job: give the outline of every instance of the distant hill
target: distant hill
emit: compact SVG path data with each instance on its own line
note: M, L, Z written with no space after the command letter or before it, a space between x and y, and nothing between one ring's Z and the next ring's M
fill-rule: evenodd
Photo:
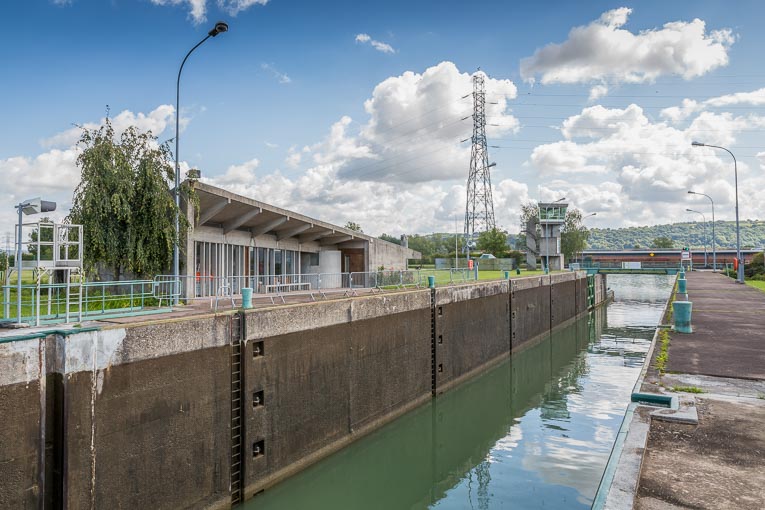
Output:
M675 247L690 246L697 249L703 249L704 241L703 222L689 222L660 225L611 229L612 228L601 229L591 228L588 243L590 249L615 250L637 248L650 248L653 240L659 237L670 237L675 243ZM741 240L741 248L751 248L756 249L765 247L765 221L759 220L746 220L740 222ZM715 227L716 246L723 248L736 248L736 234L735 221L717 221ZM708 223L709 248L711 251L711 222Z

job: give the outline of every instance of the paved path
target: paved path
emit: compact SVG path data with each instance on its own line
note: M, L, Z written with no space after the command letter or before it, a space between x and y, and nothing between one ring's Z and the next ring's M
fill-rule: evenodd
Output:
M671 333L667 373L657 379L655 370L642 386L643 390L674 394L693 401L698 415L698 425L652 420L644 452L635 509L640 510L687 508L716 510L763 509L765 504L765 430L762 426L765 418L765 293L751 287L741 285L720 274L708 272L692 272L687 275L689 300L693 302L692 326L694 330L691 334ZM683 394L681 390L694 386L701 394Z
M693 302L692 321L693 333L685 335L673 332L670 348L668 371L700 375L765 380L765 293L757 289L736 283L731 279L719 273L693 271L687 274L688 299Z

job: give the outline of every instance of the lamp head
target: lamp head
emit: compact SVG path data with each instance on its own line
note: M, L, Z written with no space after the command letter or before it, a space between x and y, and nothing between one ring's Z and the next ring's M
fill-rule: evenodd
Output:
M219 34L222 33L227 32L229 28L227 23L226 23L222 21L218 21L215 25L213 29L211 29L208 33L209 36L215 37Z
M696 192L690 190L686 193L691 194L696 194Z
M691 145L697 147L701 147L705 146L705 144L701 142L696 141L692 141Z

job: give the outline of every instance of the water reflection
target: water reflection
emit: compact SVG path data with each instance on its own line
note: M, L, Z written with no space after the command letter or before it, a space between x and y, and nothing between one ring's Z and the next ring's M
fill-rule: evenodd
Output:
M247 509L397 509L420 508L456 509L523 508L589 508L606 463L650 339L672 285L671 277L643 276L609 276L609 286L616 291L617 302L557 332L489 372L445 394L244 504Z

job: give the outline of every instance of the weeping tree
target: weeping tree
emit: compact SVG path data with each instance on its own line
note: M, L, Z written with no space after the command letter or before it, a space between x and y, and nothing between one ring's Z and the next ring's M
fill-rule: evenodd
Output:
M67 221L74 224L82 224L84 237L84 263L87 271L92 272L99 266L113 270L115 279L119 280L126 272L141 277L149 277L166 271L171 267L173 246L181 241L176 235L174 222L177 209L172 192L174 170L171 163L172 157L168 142L160 144L151 131L143 132L132 126L117 136L107 114L106 122L98 128L90 129L83 127L78 145L82 150L77 160L81 173L81 180L74 193L72 208ZM181 237L191 227L185 215L179 213ZM188 199L193 199L191 187L185 182L180 191Z

